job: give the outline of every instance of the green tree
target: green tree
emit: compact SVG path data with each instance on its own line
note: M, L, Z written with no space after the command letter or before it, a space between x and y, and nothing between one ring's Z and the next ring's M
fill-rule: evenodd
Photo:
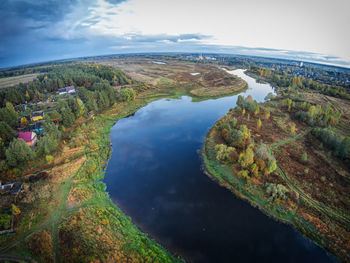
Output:
M63 125L66 127L70 127L74 124L75 120L75 117L71 110L68 108L67 108L62 111L62 117Z
M87 108L89 112L92 111L96 112L98 111L98 107L95 99L93 98L88 98L86 105Z
M242 108L243 108L244 102L245 101L243 96L241 95L239 95L237 99L236 105Z
M18 117L16 112L13 112L13 111L6 108L1 108L0 111L0 121L4 121L5 122L10 126L13 128L16 127L17 123L17 119Z
M46 155L52 152L56 149L57 149L58 145L58 141L51 137L52 136L46 135L41 138L38 143L38 149L37 154L40 155Z
M76 118L78 118L82 117L85 113L85 107L81 99L79 98L77 98L78 109L76 113L74 114L76 114Z
M17 139L12 140L8 148L5 153L8 164L13 167L19 167L34 159L34 153L32 149L24 142L24 140L15 138Z
M8 145L15 135L15 131L5 122L4 121L0 121L0 136L2 139L5 145Z
M350 139L349 137L345 137L340 144L337 149L337 154L340 158L347 159L345 158L350 159Z
M120 95L120 101L124 102L129 101L131 101L135 99L136 95L135 91L131 88L125 88L121 90Z
M62 116L58 111L54 110L55 111L52 111L48 113L44 116L46 116L46 119L51 120L63 121L62 120Z

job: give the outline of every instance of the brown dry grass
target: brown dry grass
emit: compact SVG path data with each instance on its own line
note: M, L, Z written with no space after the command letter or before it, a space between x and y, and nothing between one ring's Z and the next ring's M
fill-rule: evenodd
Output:
M69 162L62 165L57 166L51 169L50 173L50 177L49 181L52 182L59 182L72 176L77 172L80 167L84 162L86 159L85 155L78 159L73 161L69 161L69 159L67 159Z

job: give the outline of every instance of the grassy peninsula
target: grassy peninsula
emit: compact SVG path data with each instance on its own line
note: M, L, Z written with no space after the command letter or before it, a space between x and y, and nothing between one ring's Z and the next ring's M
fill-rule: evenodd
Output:
M350 109L349 100L332 97L308 90L278 88L279 94L276 98L270 93L267 102L259 104L250 97L245 98L239 96L236 108L232 109L223 117L216 122L207 135L203 151L203 157L207 175L221 185L229 189L237 196L244 199L270 216L285 223L291 224L298 230L318 244L334 254L344 262L348 262L350 258L350 200L346 192L350 185L350 156L349 139L350 134L348 114Z

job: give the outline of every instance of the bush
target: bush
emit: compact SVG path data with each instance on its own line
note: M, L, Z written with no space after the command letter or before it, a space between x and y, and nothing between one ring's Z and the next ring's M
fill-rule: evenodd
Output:
M270 196L269 198L270 200L274 200L278 198L281 199L285 199L287 198L286 194L290 191L284 186L285 185L279 184L268 183L266 186L266 193Z
M270 173L274 172L277 168L277 164L275 159L270 159L268 163L267 170L268 168L269 173Z
M48 163L52 162L54 159L55 158L51 155L46 155L46 157L45 158Z
M121 90L120 95L120 101L124 102L131 101L135 99L136 95L135 91L131 88L125 88Z
M232 147L227 147L227 146L223 144L219 144L215 146L216 156L216 160L221 163L228 163L233 162L233 156L235 152L235 149Z

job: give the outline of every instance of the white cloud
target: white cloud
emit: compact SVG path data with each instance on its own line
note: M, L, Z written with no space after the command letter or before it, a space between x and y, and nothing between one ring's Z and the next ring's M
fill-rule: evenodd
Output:
M99 18L97 22L89 27L89 34L98 35L120 36L133 34L138 35L165 35L198 34L209 35L213 38L202 40L204 44L237 45L252 47L263 47L315 52L338 55L350 60L350 37L345 30L344 26L348 25L348 10L350 10L350 1L341 0L327 1L302 1L268 0L264 1L252 0L241 1L235 0L219 0L215 1L183 0L172 1L158 0L133 0L116 5L112 5L104 0L98 0L98 4L90 9L91 15Z

